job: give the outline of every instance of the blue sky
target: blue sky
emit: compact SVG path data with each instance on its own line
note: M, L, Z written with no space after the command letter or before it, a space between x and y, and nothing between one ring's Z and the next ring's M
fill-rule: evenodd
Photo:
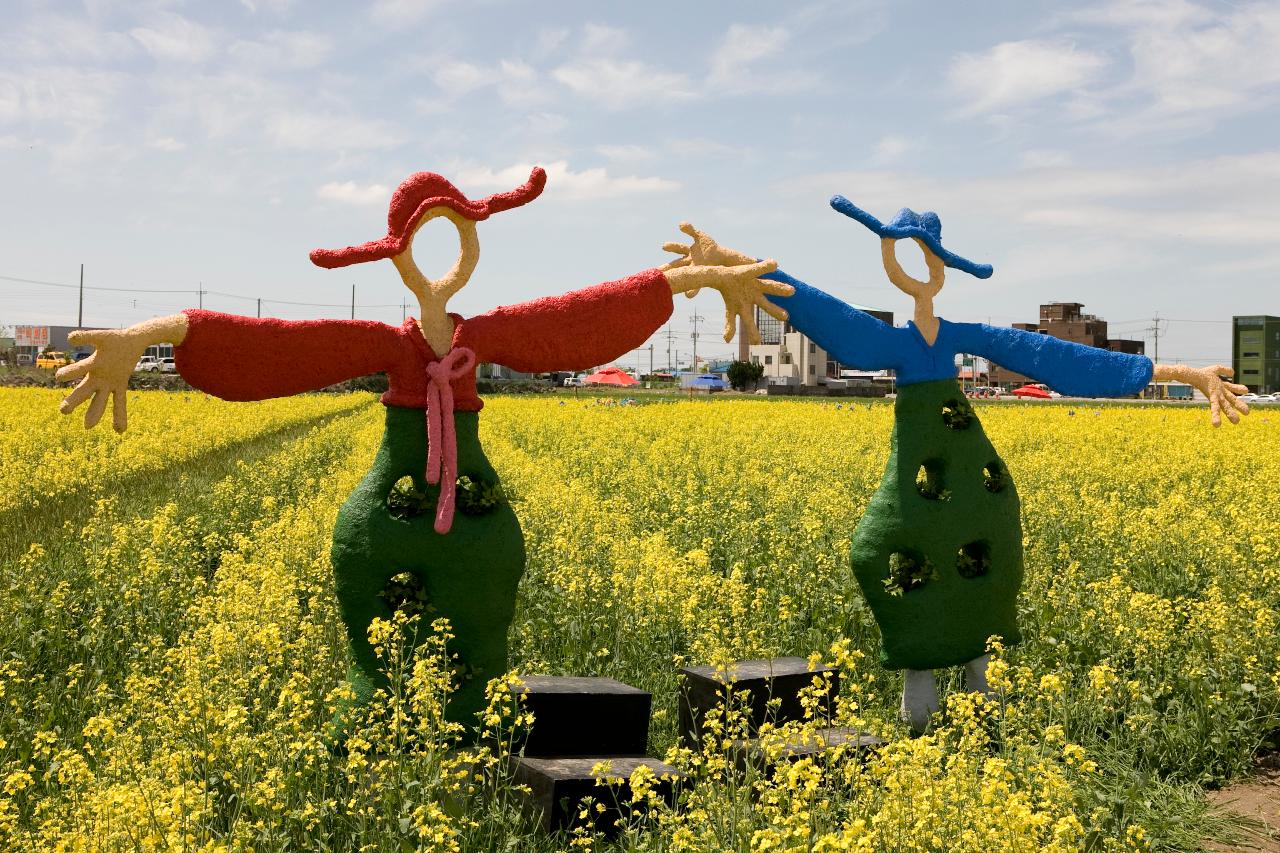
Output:
M292 318L347 315L351 284L357 285L357 316L399 323L405 291L389 261L327 272L311 265L306 252L381 237L390 192L411 171L439 171L475 197L512 187L539 163L551 174L542 198L481 224L481 267L450 306L464 314L621 277L664 261L660 247L687 218L734 248L778 259L786 270L849 301L890 309L905 321L910 303L884 280L874 235L826 207L837 191L886 219L902 206L939 211L947 248L996 268L986 282L953 271L936 305L942 317L1002 324L1035 318L1040 301L1079 301L1113 323L1113 336L1144 337L1157 311L1163 318L1161 356L1200 364L1230 358L1229 319L1233 313L1280 313L1280 4L1220 0L1080 3L1008 2L621 3L381 0L364 5L265 0L218 3L104 0L67 4L8 1L0 58L0 276L73 283L83 262L90 286L188 291L174 294L90 291L85 324L120 325L189 307L203 285L205 307L251 314L262 297L265 313ZM75 291L0 279L0 323L75 323ZM676 348L687 353L693 310L710 320L699 352L724 353L717 295L677 301ZM420 233L414 253L428 276L451 265L457 241L443 223Z

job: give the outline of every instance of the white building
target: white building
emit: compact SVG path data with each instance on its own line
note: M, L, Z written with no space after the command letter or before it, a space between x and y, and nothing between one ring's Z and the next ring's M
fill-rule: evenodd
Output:
M846 368L813 341L787 323L782 322L764 313L757 307L755 311L756 321L761 333L762 343L740 348L740 357L763 366L763 381L771 385L812 386L845 383ZM892 313L858 306L854 306L891 325L893 321Z
M765 343L749 346L750 361L762 365L764 369L763 378L770 385L812 386L827 383L827 352L802 334L794 331L781 335L779 343Z

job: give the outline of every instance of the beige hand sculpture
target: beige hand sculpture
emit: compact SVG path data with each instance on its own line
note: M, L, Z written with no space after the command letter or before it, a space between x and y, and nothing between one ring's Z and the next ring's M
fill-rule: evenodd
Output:
M125 329L70 332L68 339L71 344L95 346L94 352L85 360L60 368L54 376L59 381L81 380L62 402L60 412L68 415L87 399L92 399L85 413L85 429L92 428L102 419L109 397L113 402L113 427L118 432L124 432L127 427L126 393L129 379L139 358L148 346L160 343L180 344L186 337L187 317L179 314L150 320Z
M1246 386L1224 380L1233 378L1234 370L1221 364L1203 368L1193 368L1183 364L1171 365L1156 364L1153 369L1152 381L1170 380L1186 382L1204 394L1210 402L1211 422L1214 427L1220 427L1222 412L1234 424L1239 424L1241 415L1249 414L1249 406L1236 397L1249 391Z
M758 276L776 271L776 262L764 262L766 269L751 256L720 245L711 237L688 222L681 222L679 229L693 239L690 245L670 241L664 244L664 250L681 256L662 267L669 279L695 269L720 269L746 272L755 271L751 276L734 276L728 287L708 283L721 291L725 304L724 341L731 341L738 321L749 344L759 344L761 339L752 308L756 306L777 319L785 321L788 315L786 311L765 298L766 294L789 296L794 293L794 287L782 283L759 279ZM701 289L702 283L689 289L681 288L690 299ZM677 292L673 281L673 292Z

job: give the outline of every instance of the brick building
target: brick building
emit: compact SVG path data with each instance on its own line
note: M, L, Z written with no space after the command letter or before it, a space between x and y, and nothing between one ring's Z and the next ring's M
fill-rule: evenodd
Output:
M1107 321L1091 314L1083 314L1083 303L1069 303L1055 302L1040 305L1040 317L1038 323L1013 323L1014 328L1048 335L1062 340L1115 351L1133 354L1144 354L1145 346L1143 341L1127 339L1109 339ZM993 362L989 366L989 381L991 385L1003 387L1015 387L1035 380L1002 367Z

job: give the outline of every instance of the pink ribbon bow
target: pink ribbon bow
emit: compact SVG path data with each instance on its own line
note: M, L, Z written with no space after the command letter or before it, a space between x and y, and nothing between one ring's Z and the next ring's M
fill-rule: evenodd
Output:
M457 472L457 450L454 417L454 398L451 382L467 375L475 363L474 351L465 347L456 347L437 361L429 363L426 368L429 380L427 392L427 427L428 455L425 476L428 484L440 483L441 489L434 528L437 533L446 534L451 528L455 507Z

